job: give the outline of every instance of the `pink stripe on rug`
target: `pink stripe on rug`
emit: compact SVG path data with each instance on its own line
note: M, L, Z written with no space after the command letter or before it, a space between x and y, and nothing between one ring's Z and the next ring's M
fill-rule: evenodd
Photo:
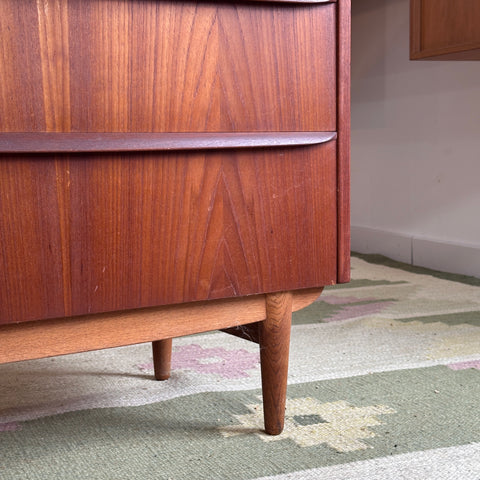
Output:
M480 370L480 360L472 360L474 361L470 361L455 363L448 365L449 368L453 370L461 370L473 368L479 370Z
M0 423L0 432L11 432L21 430L22 426L17 422L8 422L6 423Z

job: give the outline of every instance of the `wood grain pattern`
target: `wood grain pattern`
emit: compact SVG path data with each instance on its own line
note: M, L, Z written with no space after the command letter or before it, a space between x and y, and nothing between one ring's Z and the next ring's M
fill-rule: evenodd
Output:
M480 60L480 31L478 27L480 23L480 2L476 0L457 0L453 2L449 0L411 0L410 7L411 27L410 36L410 53L411 59L474 60Z
M228 133L45 133L0 133L0 153L59 153L82 152L107 152L189 150L291 146L312 145L324 143L336 138L336 132L266 132Z
M337 278L337 283L345 283L350 281L350 252L351 248L350 241L350 143L351 121L350 103L351 37L351 0L341 0L338 4L338 25L337 30L338 42L337 81L338 102L337 125L338 136L337 163L337 188L338 246L337 257L338 261Z
M259 339L261 363L262 390L265 430L269 435L277 435L282 432L284 424L288 369L290 337L292 306L292 296L290 292L266 295L266 320L259 323Z
M218 10L219 39L224 46L219 64L219 76L223 99L220 104L220 117L229 130L332 130L336 129L335 54L335 4L311 7L295 7L288 9L282 6L253 9L246 4L237 7L235 13L227 8ZM262 68L256 67L261 62Z
M28 317L34 311L36 318L46 318L65 315L63 296L62 239L59 225L60 207L57 197L57 175L55 162L40 161L34 168L29 160L12 162L0 157L0 319L0 323Z
M0 0L1 67L0 98L1 103L0 132L181 132L276 131L336 131L335 62L335 3L282 3L186 2L103 0L90 1L76 0Z
M118 310L326 285L336 281L336 144L336 140L316 146L216 152L73 155L29 157L4 155L0 160L0 243L3 247L0 257L0 323Z
M36 5L38 17L38 27L40 58L40 65L42 72L42 84L45 119L46 123L45 127L46 131L70 131L71 127L70 101L71 95L70 88L71 84L70 69L68 3L63 0L51 0L47 2L37 1Z
M154 341L217 329L222 329L264 320L266 316L265 295L253 295L246 297L185 304L77 317L37 321L16 324L0 325L0 364L18 361L93 350ZM309 290L293 292L293 311L304 308L315 300L322 290Z
M29 8L25 8L25 2L6 1L2 0L0 4L0 123L0 131L44 131L46 127L44 103L44 94L42 86L42 73L37 10L33 2L28 3Z

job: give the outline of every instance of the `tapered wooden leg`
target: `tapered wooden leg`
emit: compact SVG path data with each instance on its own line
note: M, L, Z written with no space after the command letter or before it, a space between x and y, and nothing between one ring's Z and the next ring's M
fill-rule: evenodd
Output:
M161 340L152 342L153 357L154 369L154 375L156 380L167 380L170 376L171 365L172 343L172 339L165 339Z
M271 294L266 296L266 309L267 317L265 321L259 323L259 336L262 382L264 414L265 430L267 434L276 435L281 433L284 425L286 398L288 366L292 308L292 294L288 292Z

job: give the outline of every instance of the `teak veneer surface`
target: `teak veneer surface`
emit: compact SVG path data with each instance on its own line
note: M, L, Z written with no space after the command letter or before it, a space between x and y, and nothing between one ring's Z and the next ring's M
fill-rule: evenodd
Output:
M337 47L346 35L337 40L337 8L348 8L347 3L191 2L100 0L0 0L1 65L0 170L0 324L314 287L348 280L348 118L337 122L337 89L342 113L348 111L348 56L337 69ZM328 143L307 146L319 134ZM163 137L148 137L148 131Z
M96 0L0 0L0 112L0 132L155 132L302 131L336 131L336 3L211 2Z
M0 160L0 272L0 323L23 321L186 302L325 285L336 282L336 140L316 146L225 151L104 154L39 155L31 157L3 155Z

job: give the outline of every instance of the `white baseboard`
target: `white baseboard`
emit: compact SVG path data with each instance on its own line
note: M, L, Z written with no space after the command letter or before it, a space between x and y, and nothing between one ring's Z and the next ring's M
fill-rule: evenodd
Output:
M412 241L410 237L404 235L376 229L365 227L355 226L351 225L351 249L356 252L363 253L372 253L384 255L392 259L406 263L411 264L412 260Z
M361 253L371 253L380 254L401 262L447 272L473 276L480 278L480 245L469 245L418 237L366 227L352 226L351 231L352 250Z
M413 238L413 264L447 272L463 274L480 278L480 246L475 246L435 241L429 239Z

